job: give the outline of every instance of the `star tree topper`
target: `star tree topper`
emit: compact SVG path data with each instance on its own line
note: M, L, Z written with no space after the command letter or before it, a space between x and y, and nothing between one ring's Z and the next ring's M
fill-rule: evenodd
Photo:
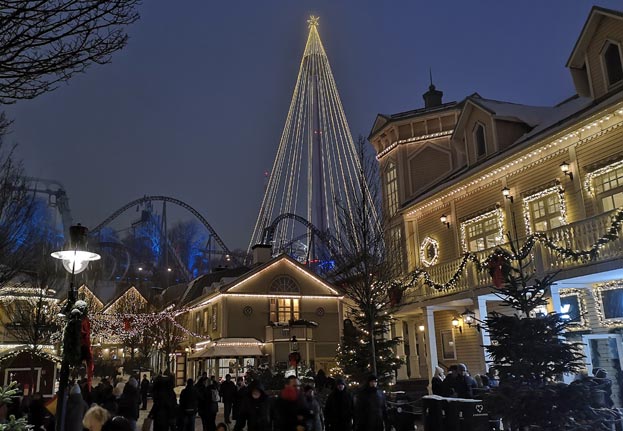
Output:
M312 15L311 15L307 22L309 25L309 27L317 27L319 24L319 17Z

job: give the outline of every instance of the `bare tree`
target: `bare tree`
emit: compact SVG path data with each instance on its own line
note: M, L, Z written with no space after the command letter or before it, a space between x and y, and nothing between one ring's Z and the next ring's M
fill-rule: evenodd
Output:
M345 329L345 336L338 355L338 361L344 373L354 378L361 378L367 373L379 374L380 381L387 380L393 370L397 369L401 362L397 359L394 350L400 339L388 337L392 320L390 312L397 304L396 293L403 290L396 280L400 273L402 261L400 242L390 227L386 229L380 217L379 200L378 168L374 159L366 150L364 138L359 138L357 145L360 161L358 180L358 189L353 191L354 201L350 212L343 207L339 218L342 234L337 240L339 253L335 258L336 269L332 275L332 281L343 288L347 297L351 300L353 305L348 314L353 326Z
M171 355L176 352L177 349L180 344L186 337L186 333L180 328L187 324L187 314L169 318L168 317L161 320L154 332L154 340L159 351L165 358L166 370L171 371Z
M74 74L82 72L92 63L103 64L109 62L112 54L125 46L129 38L124 29L139 18L137 7L139 0L16 0L0 1L0 104L9 104L21 99L31 99L43 93L53 90L58 84L71 78Z

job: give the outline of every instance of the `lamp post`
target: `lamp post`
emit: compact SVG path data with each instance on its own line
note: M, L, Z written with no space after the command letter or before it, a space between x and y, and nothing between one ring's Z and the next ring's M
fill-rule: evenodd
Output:
M71 275L67 296L67 301L62 313L66 316L68 316L76 300L76 291L74 283L75 279L75 274L82 272L87 268L89 262L99 260L101 256L97 253L89 252L87 248L87 239L88 229L79 224L70 227L69 232L70 237L69 242L65 244L64 249L51 253L51 257L61 260L63 266ZM61 431L65 431L65 395L69 381L69 359L64 348L63 348L56 414L56 430Z

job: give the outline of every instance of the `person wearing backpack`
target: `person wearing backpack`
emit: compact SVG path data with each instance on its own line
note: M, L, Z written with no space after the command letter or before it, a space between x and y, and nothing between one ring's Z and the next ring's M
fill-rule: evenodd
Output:
M218 411L219 393L218 388L214 382L203 375L197 384L198 406L198 413L201 418L203 431L216 431L216 416Z

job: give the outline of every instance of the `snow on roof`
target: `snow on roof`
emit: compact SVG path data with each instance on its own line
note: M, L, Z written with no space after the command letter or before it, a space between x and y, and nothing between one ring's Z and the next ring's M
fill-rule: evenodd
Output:
M518 121L526 124L532 127L539 125L546 117L550 116L552 111L556 108L548 107L524 105L487 99L472 97L470 100L493 114L496 119L512 121Z

